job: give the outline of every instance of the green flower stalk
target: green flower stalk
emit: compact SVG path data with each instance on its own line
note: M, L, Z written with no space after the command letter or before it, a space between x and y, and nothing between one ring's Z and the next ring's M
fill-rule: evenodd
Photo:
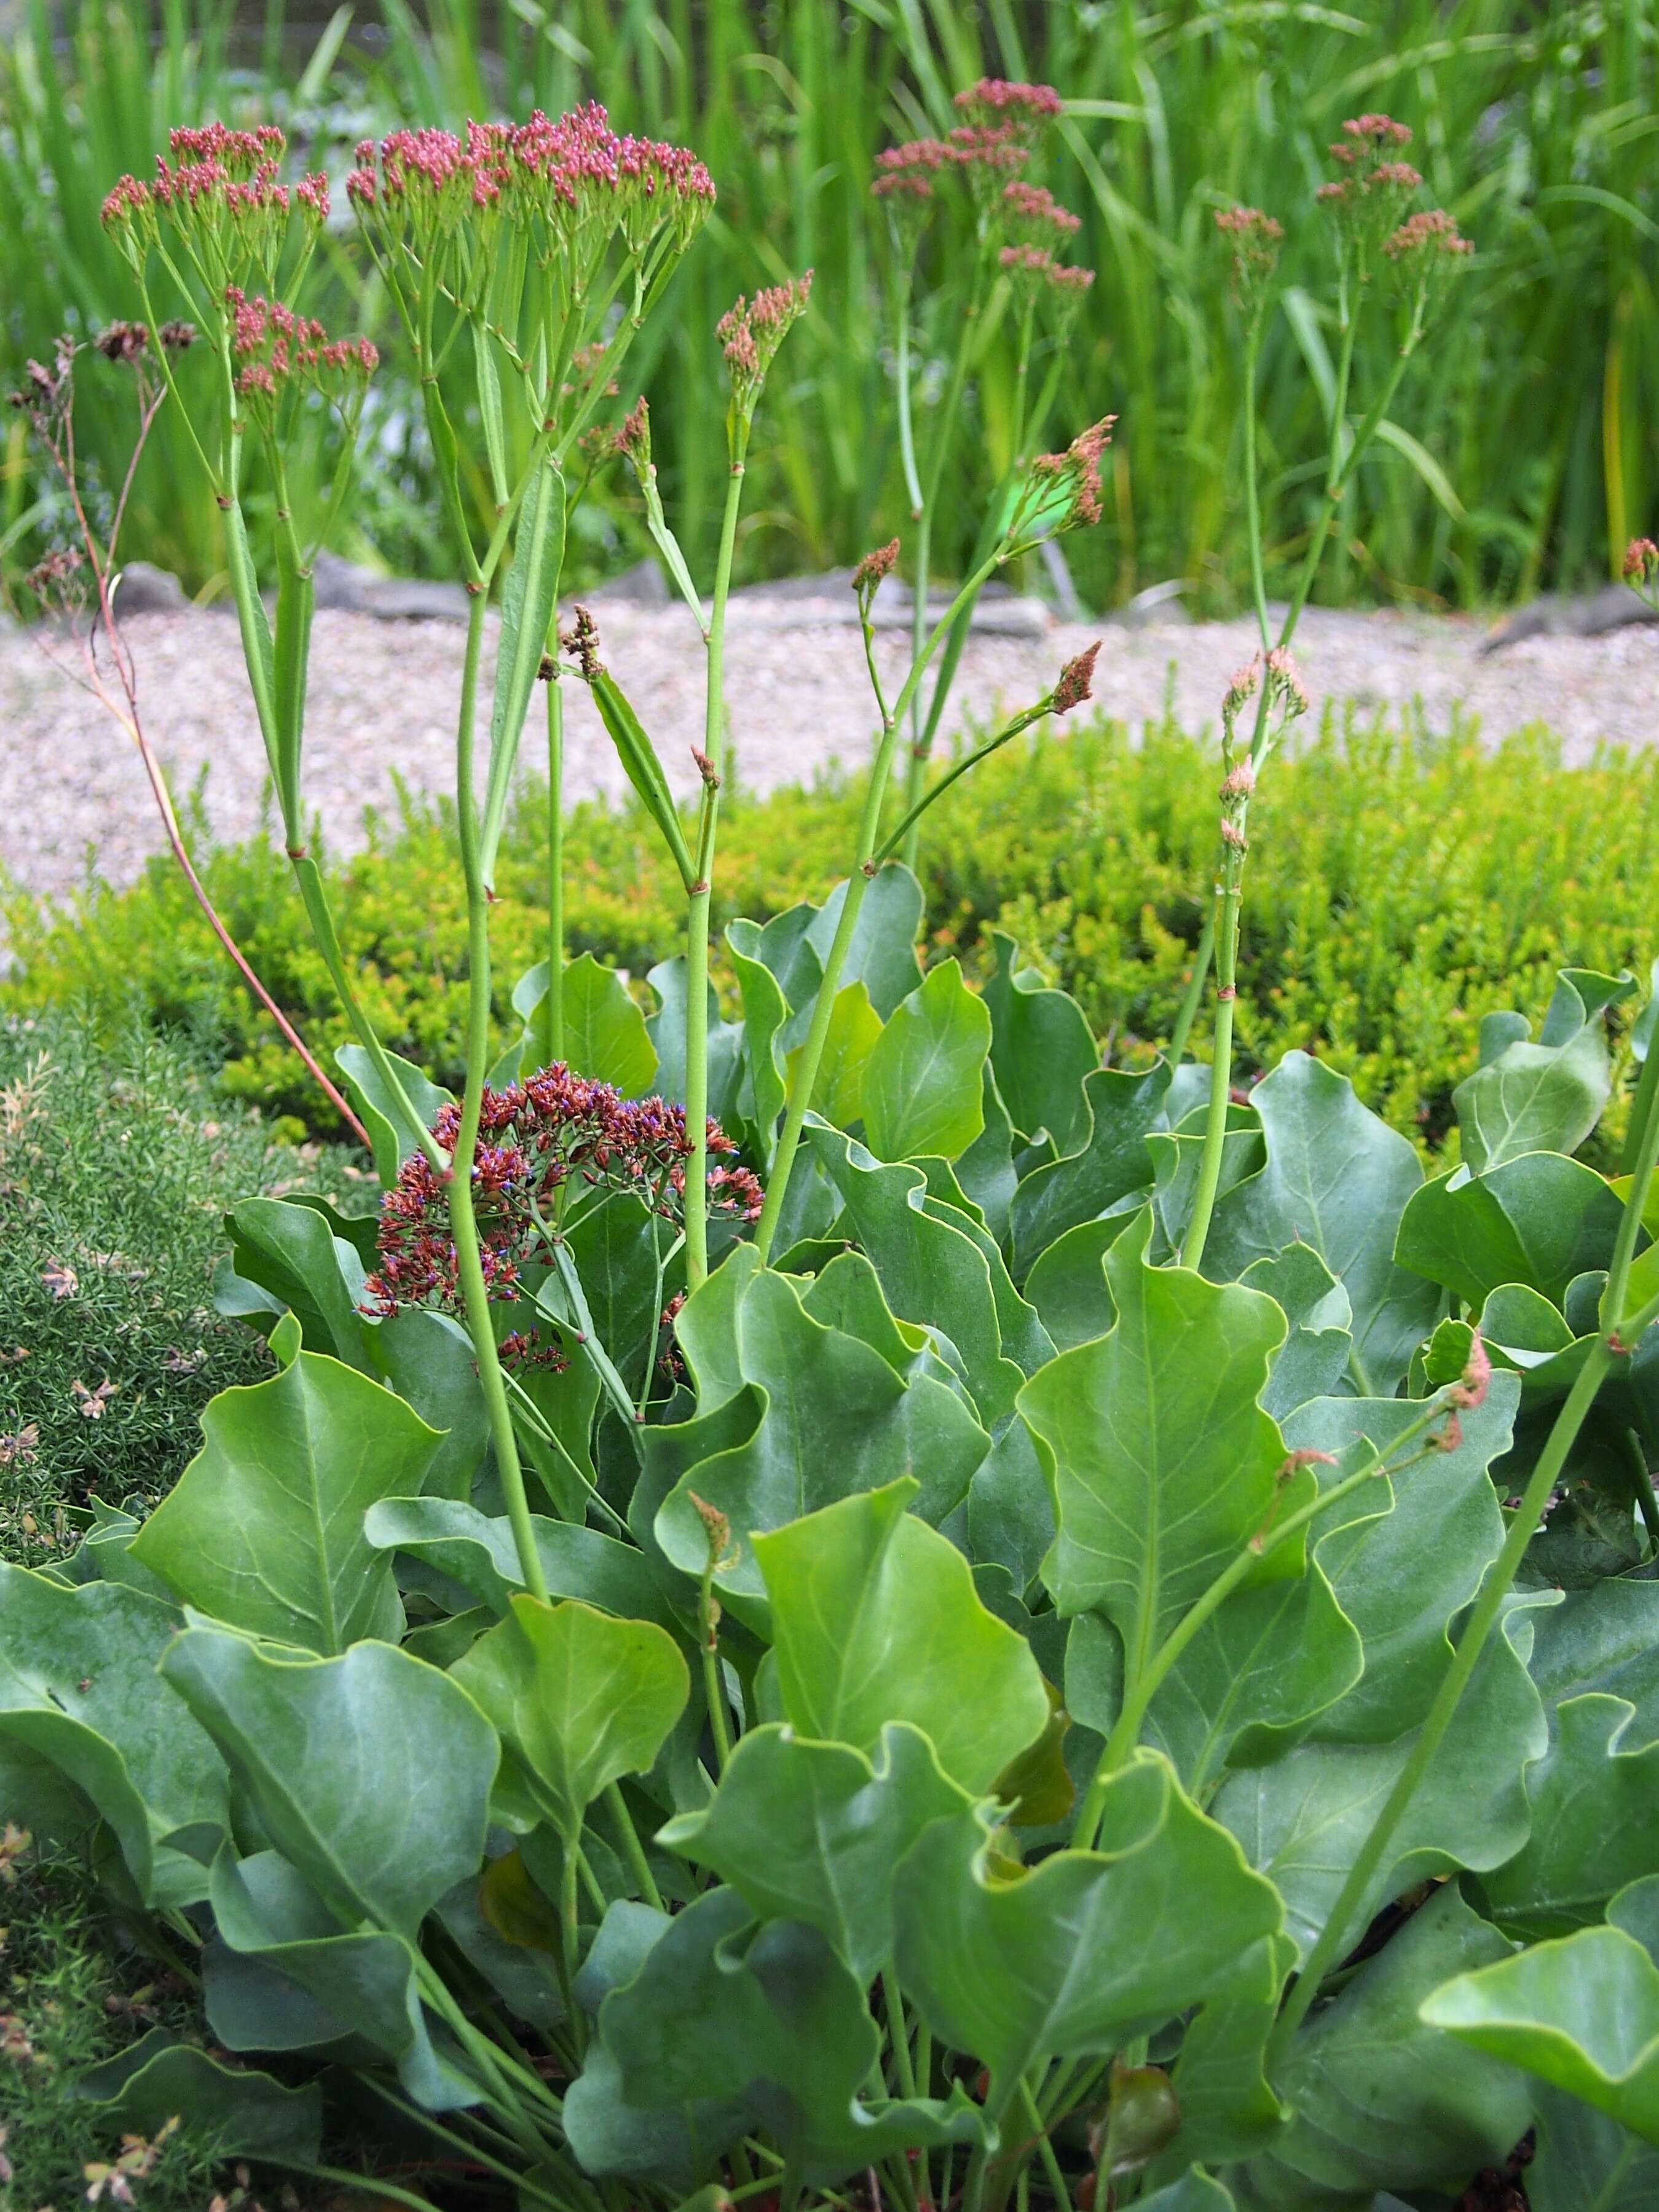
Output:
M1288 716L1305 710L1305 695L1287 655L1321 565L1335 518L1358 465L1374 441L1447 287L1473 251L1451 217L1440 210L1404 214L1422 177L1398 155L1411 137L1409 128L1382 114L1367 114L1346 122L1331 155L1345 173L1319 188L1316 197L1334 219L1339 353L1322 497L1277 639L1272 639L1267 598L1255 415L1260 341L1273 301L1282 227L1258 209L1239 207L1218 212L1217 228L1232 246L1234 289L1245 316L1244 469L1253 596L1266 666L1247 763L1234 759L1234 722L1242 700L1224 707L1224 768L1229 782L1247 769L1252 781L1222 816L1220 861L1213 902L1206 914L1188 990L1170 1042L1169 1057L1179 1065L1213 959L1217 1006L1207 1117L1194 1206L1181 1248L1183 1266L1200 1267L1220 1176L1230 1091L1245 812L1250 790ZM1401 315L1398 351L1372 404L1357 427L1347 417L1358 317L1381 277ZM1275 705L1283 710L1279 730L1268 725Z

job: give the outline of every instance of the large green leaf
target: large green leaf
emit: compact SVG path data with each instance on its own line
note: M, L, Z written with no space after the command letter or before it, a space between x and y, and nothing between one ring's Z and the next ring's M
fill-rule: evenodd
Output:
M906 1510L917 1486L905 1478L843 1500L753 1541L773 1610L778 1685L784 1717L800 1735L870 1753L890 1722L908 1722L931 1739L944 1772L966 1790L981 1792L1048 1725L1048 1706L1039 1668L1024 1639L984 1608L975 1590L969 1564L949 1541Z
M1059 1534L1043 1573L1062 1613L1098 1607L1121 1633L1132 1683L1180 1618L1266 1522L1271 1509L1311 1493L1306 1470L1281 1483L1285 1449L1276 1425L1256 1404L1286 1324L1278 1306L1260 1292L1212 1284L1188 1270L1152 1267L1146 1259L1150 1224L1146 1216L1108 1251L1103 1263L1117 1317L1108 1336L1061 1354L1024 1386L1019 1409L1056 1463ZM1265 1556L1264 1569L1272 1576L1300 1571L1301 1543L1293 1540Z
M1514 1377L1494 1375L1484 1404L1461 1414L1462 1438L1455 1451L1437 1453L1358 1489L1316 1525L1315 1556L1364 1646L1365 1674L1315 1723L1314 1735L1334 1741L1386 1742L1422 1721L1451 1660L1450 1627L1456 1615L1472 1601L1502 1544L1504 1530L1488 1469L1509 1446L1518 1392ZM1412 1401L1338 1398L1312 1401L1285 1419L1284 1434L1289 1446L1334 1454L1340 1465L1315 1470L1322 1486L1335 1480L1365 1441L1386 1455L1422 1409Z
M642 1097L651 1090L658 1068L657 1054L647 1030L644 1015L616 971L601 966L588 951L567 965L563 981L564 1058L574 1072L614 1085L627 1097ZM530 1026L533 1036L536 1018L532 1013Z
M1609 977L1586 969L1561 969L1538 1042L1527 1042L1529 1024L1514 1039L1488 1015L1482 1022L1483 1065L1453 1091L1463 1160L1477 1176L1529 1152L1573 1153L1594 1129L1610 1093L1611 1070L1603 1014L1636 990L1634 976ZM1484 1049L1489 1037L1500 1047L1490 1058Z
M1024 1279L1023 1289L1058 1348L1064 1351L1106 1334L1115 1314L1106 1285L1103 1265L1104 1254L1136 1218L1127 1213L1082 1224L1065 1233L1042 1253Z
M501 1619L507 1614L512 1599L524 1586L510 1520L484 1516L474 1507L452 1499L393 1498L373 1506L364 1520L365 1539L381 1552L407 1553L459 1583ZM651 1620L672 1629L675 1619L643 1554L631 1545L580 1524L532 1516L531 1528L550 1595L580 1600L621 1617Z
M858 1122L862 1114L865 1076L884 1027L861 978L846 983L836 992L809 1101L811 1110L839 1127ZM787 1072L793 1082L805 1044L796 1046L788 1055Z
M686 1573L701 1574L708 1539L696 1500L726 1514L741 1549L718 1570L721 1589L737 1601L763 1599L751 1539L840 1498L914 1473L921 1486L918 1510L939 1521L957 1504L989 1448L989 1437L954 1389L933 1375L920 1373L907 1380L868 1342L816 1320L804 1307L796 1280L757 1267L751 1249L735 1254L683 1310L681 1336L699 1381L701 1403L722 1400L733 1376L752 1389L762 1413L745 1440L690 1464L656 1517L656 1534L666 1556Z
M928 1200L925 1173L909 1164L882 1164L842 1131L808 1124L805 1145L840 1194L853 1234L875 1268L892 1312L908 1321L939 1328L959 1351L981 1419L989 1426L1011 1412L1025 1370L1020 1363L1036 1329L1042 1345L1053 1349L1033 1310L1017 1295L999 1255L973 1236L965 1218Z
M1606 2114L1565 2092L1540 2083L1535 2089L1536 2151L1526 2173L1527 2200L1531 2212L1659 2212L1659 2148L1648 2145Z
M363 1319L357 1310L363 1292L364 1267L359 1252L335 1232L325 1214L313 1206L275 1198L254 1197L240 1200L227 1216L235 1273L242 1281L253 1283L289 1308L299 1321L304 1343L310 1351L330 1353L359 1369L369 1370Z
M176 2118L191 2139L221 2156L314 2163L320 2155L322 2098L319 2084L290 2088L266 2074L228 2066L199 2048L180 2043L167 2028L155 2027L118 2057L77 2075L73 2094L91 2106L86 2120L112 2141L118 2130L151 2137Z
M319 2056L358 2057L362 2048L394 2063L405 2091L430 2110L477 2101L477 2089L439 2058L417 1994L416 1953L404 1937L382 1930L346 1930L280 1853L263 1850L239 1862L228 1848L214 1863L210 1893L216 1937L204 1960L204 1994L210 2027L228 2048L237 2051L307 2050Z
M405 1307L366 1332L367 1347L373 1366L441 1439L434 1453L422 1490L430 1498L468 1498L490 1444L489 1416L471 1340L455 1318L425 1308Z
M161 1662L161 1674L219 1746L270 1838L347 1929L368 1922L413 1940L427 1911L458 1881L477 1871L483 1860L489 1792L500 1756L495 1731L465 1692L445 1674L387 1644L363 1642L337 1658L301 1659L278 1655L225 1630L192 1626L174 1641Z
M46 1761L94 1805L114 1834L138 1894L147 1902L191 1903L205 1892L206 1868L228 1822L228 1776L212 1742L158 1678L155 1666L179 1626L174 1608L122 1584L100 1580L73 1589L18 1567L0 1563L0 1740Z
M1078 1002L1062 991L1044 987L1036 971L1014 968L1018 948L1012 938L1000 931L991 932L995 968L982 993L993 1022L992 1061L999 1089L1014 1127L1030 1138L1046 1129L1060 1153L1073 1153L1085 1143L1087 1112L1081 1085L1100 1060L1093 1037Z
M878 1016L884 1022L921 980L915 949L925 902L921 886L909 869L899 862L889 862L868 882L841 971L841 987L855 981L863 982ZM807 920L804 937L822 965L826 964L845 902L847 884L836 883L823 904ZM805 1003L788 982L785 983L793 1006Z
M599 2012L599 2034L615 2098L626 2110L677 2113L693 2124L725 2114L728 2141L757 2124L766 2129L809 2185L830 2185L891 2153L921 2145L974 2142L983 2135L983 2117L957 2088L949 2102L862 2100L881 2043L860 1986L817 1930L793 1920L757 1925L745 1902L732 1889L716 1888L696 1900L665 1928L635 1977L607 1995ZM565 2107L573 2147L586 2164L587 2084L603 2087L591 2057ZM651 2130L641 2130L642 2165L657 2148Z
M1301 1736L1361 1678L1365 1662L1360 1636L1337 1601L1328 1578L1316 1559L1301 1578L1235 1592L1200 1628L1160 1685L1146 1717L1145 1739L1167 1753L1187 1790L1201 1798L1234 1753L1251 1764Z
M1485 1871L1510 1860L1527 1837L1529 1818L1522 1781L1523 1766L1542 1753L1547 1736L1541 1707L1510 1638L1517 1632L1511 1614L1506 1632L1490 1638L1455 1715L1394 1833L1388 1852L1342 1931L1343 1948L1358 1938L1381 1905L1419 1881L1460 1867ZM1350 1868L1417 1744L1415 1731L1390 1742L1352 1745L1304 1742L1270 1765L1229 1772L1212 1803L1213 1814L1238 1838L1249 1863L1270 1879L1284 1900L1287 1927L1303 1956L1328 1920Z
M1296 2037L1277 2075L1277 2086L1295 2111L1291 2126L1273 2148L1272 2160L1316 2187L1320 2201L1368 2205L1374 2190L1457 2195L1478 2169L1500 2165L1531 2124L1530 2097L1523 2077L1419 2020L1421 2001L1449 1977L1507 1958L1512 1947L1464 1903L1455 1883L1443 1886Z
M1352 1310L1346 1291L1310 1245L1294 1242L1279 1253L1255 1261L1239 1279L1245 1285L1272 1296L1285 1313L1291 1329L1275 1359L1261 1402L1281 1423L1297 1407L1312 1400L1340 1393L1349 1368L1352 1347Z
M957 960L939 963L894 1011L872 1047L862 1076L861 1109L868 1146L878 1159L905 1160L928 1154L953 1160L971 1145L983 1129L982 1074L991 1046L991 1017L982 1000L966 988Z
M1651 1727L1635 1726L1633 1708L1622 1698L1592 1692L1563 1703L1554 1713L1550 1748L1525 1778L1533 1823L1526 1844L1515 1858L1485 1878L1488 1901L1502 1924L1528 1938L1561 1935L1599 1920L1608 1900L1627 1885L1659 1870L1659 1747Z
M368 1636L396 1640L403 1629L402 1611L389 1561L367 1542L362 1519L369 1507L383 1498L417 1494L441 1441L401 1399L333 1359L302 1351L287 1369L263 1383L222 1392L203 1414L204 1448L135 1540L131 1554L198 1609L254 1633L330 1655Z
M1352 1310L1356 1380L1362 1391L1387 1395L1403 1376L1411 1352L1433 1322L1434 1297L1395 1264L1393 1237L1402 1214L1422 1182L1422 1171L1411 1143L1359 1103L1350 1082L1305 1053L1292 1050L1250 1094L1267 1139L1267 1165L1218 1201L1205 1250L1204 1270L1215 1279L1235 1279L1251 1264L1297 1240L1311 1245L1346 1291Z
M777 1723L763 1726L742 1738L708 1808L680 1816L659 1832L658 1842L711 1869L739 1893L757 1917L803 1921L823 1935L862 1987L890 1960L892 1945L892 1888L895 1869L923 1828L936 1820L967 1816L974 1801L942 1772L930 1741L912 1725L890 1723L880 1731L873 1759L846 1744L805 1740Z
M763 933L756 923L738 917L726 926L726 939L740 992L743 1013L744 1079L738 1105L759 1133L763 1163L769 1165L775 1126L786 1102L785 1069L779 1039L790 1012L786 993L763 957Z
M349 1097L370 1136L377 1176L384 1188L396 1183L400 1164L418 1149L405 1115L398 1109L390 1089L364 1046L350 1042L337 1048L335 1057ZM422 1127L430 1130L441 1107L453 1102L453 1093L433 1083L422 1070L395 1054L387 1053L386 1059Z
M902 1982L936 2036L953 2048L971 2052L990 2069L993 2109L1025 2069L1045 2057L1110 2051L1222 1989L1250 1946L1278 1930L1282 1912L1272 1887L1247 1869L1234 1841L1185 1799L1166 1761L1143 1749L1108 1784L1098 1849L1059 1851L1018 1876L994 1869L986 1833L976 1822L940 1822L926 1828L900 1868L895 1891L896 1953Z
M549 1606L526 1594L514 1596L509 1616L478 1639L451 1670L451 1676L469 1692L524 1770L532 1794L572 1845L579 1837L586 1808L614 1781L650 1768L690 1696L690 1670L673 1638L650 1621L618 1620L574 1600Z
M1590 1692L1603 1692L1628 1701L1637 1709L1638 1726L1631 1731L1632 1745L1659 1739L1659 1583L1615 1578L1564 1595L1559 1604L1536 1614L1531 1671L1547 1709Z
M1151 1190L1154 1163L1146 1140L1163 1113L1171 1077L1168 1065L1161 1059L1143 1073L1096 1068L1085 1077L1083 1091L1087 1131L1076 1151L1035 1169L1019 1185L1009 1209L1016 1276L1023 1279L1038 1257L1067 1231L1096 1218L1136 1191Z
M1500 1285L1520 1284L1561 1306L1569 1285L1578 1275L1607 1265L1623 1208L1602 1177L1578 1162L1549 1152L1512 1158L1476 1179L1464 1167L1424 1186L1413 1197L1400 1223L1396 1255L1401 1266L1445 1286L1478 1310Z
M1509 1959L1449 1980L1424 2001L1423 2020L1493 2057L1528 2071L1607 2114L1650 2142L1659 2143L1659 1971L1641 1942L1618 1926L1602 1925L1523 1950Z
M1152 2166L1152 2179L1183 2172L1194 2161L1213 2164L1244 2158L1272 2146L1291 2118L1265 2075L1266 2046L1282 2001L1285 1979L1294 1959L1294 1945L1280 1935L1261 1938L1248 1949L1188 2026L1171 2078L1181 2120L1176 2137Z
M647 1033L658 1058L657 1088L664 1097L680 1103L684 1103L689 998L685 955L679 954L653 967L647 978L659 999L658 1011L647 1020ZM712 984L708 987L707 1059L708 1115L722 1121L735 1104L741 1075L742 1025L722 1019L717 995Z

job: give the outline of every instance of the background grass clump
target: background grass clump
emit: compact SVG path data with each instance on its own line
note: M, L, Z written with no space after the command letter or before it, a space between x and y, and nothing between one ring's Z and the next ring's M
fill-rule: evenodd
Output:
M321 1147L298 1152L246 1106L227 1100L198 1054L183 1043L118 1018L94 1028L68 1006L0 1021L0 1556L38 1566L77 1542L79 1510L93 1495L146 1511L199 1447L199 1413L217 1390L270 1371L258 1339L211 1310L210 1273L228 1243L221 1222L224 1207L251 1193L339 1181L339 1172Z
M813 307L773 375L738 562L747 576L847 562L889 535L907 512L895 426L886 230L868 191L882 147L950 126L952 94L983 74L1051 82L1068 101L1044 179L1084 220L1069 255L1098 272L1062 362L1055 420L1067 433L1109 408L1120 416L1101 526L1068 549L1085 603L1099 606L1174 577L1205 607L1235 605L1248 591L1246 534L1232 471L1242 434L1243 360L1213 212L1229 201L1261 205L1285 225L1286 310L1267 331L1261 374L1267 574L1277 589L1298 563L1322 495L1306 464L1323 448L1336 337L1328 306L1329 233L1312 196L1345 117L1383 108L1413 126L1411 160L1480 249L1451 305L1446 340L1407 388L1410 436L1374 448L1345 498L1321 595L1473 603L1604 580L1627 537L1652 526L1659 487L1659 165L1654 161L1659 0L1366 0L1365 6L1085 0L372 0L348 13L326 1L25 0L0 52L0 389L67 325L83 337L142 307L97 210L121 172L149 174L173 123L278 121L305 165L342 176L365 132L604 100L619 127L694 145L717 178L721 208L630 362L653 400L653 442L670 511L696 563L713 557L726 404L714 320L738 293L815 267ZM445 561L446 534L430 530L433 464L385 290L358 253L339 191L323 317L382 343L355 487L331 532L336 550L407 570ZM1013 319L999 303L989 319L934 538L937 568L964 562L1012 435ZM198 477L181 416L164 409L136 485L125 550L183 573L194 591L224 587L217 510L177 490ZM0 555L21 576L53 532L55 491L17 422L0 471ZM637 506L611 483L579 508L568 555L573 577L621 568L647 547ZM131 429L130 391L92 362L76 424L83 460L108 488L120 483ZM925 385L942 381L950 338L927 305L969 265L963 232L939 224L924 248L917 352ZM291 443L289 489L307 509L326 495L333 458L325 410ZM1395 340L1376 317L1360 340L1356 390L1375 392ZM493 506L478 422L455 423L479 518ZM262 545L274 527L272 499L260 492L249 520Z
M1413 722L1336 716L1276 768L1253 810L1237 1046L1245 1077L1299 1045L1351 1077L1366 1102L1432 1151L1447 1136L1451 1087L1474 1065L1480 1016L1500 1006L1540 1016L1559 965L1645 968L1659 893L1659 757L1607 751L1573 769L1542 729L1484 751L1472 726L1435 738ZM921 857L930 947L984 973L996 929L1016 936L1024 958L1078 996L1110 1057L1132 1061L1168 1035L1186 984L1215 859L1214 741L1164 723L1133 740L1123 726L1101 720L1059 740L1038 738L992 757L928 817ZM0 1004L76 1006L100 1032L131 1014L216 1047L232 1098L326 1132L326 1106L235 980L171 862L159 858L131 888L92 885L67 913L15 897L8 915L16 962ZM445 812L410 803L358 853L331 861L344 941L372 1014L392 1046L451 1085L459 1082L466 991L465 928ZM629 811L587 802L575 810L567 838L568 945L643 977L679 947L684 904L644 826ZM844 866L860 793L836 779L759 798L734 792L723 818L716 917L767 916L823 889ZM345 1042L347 1031L279 858L258 839L202 854L212 893L268 984L317 1048ZM494 932L502 1032L513 981L544 952L539 795L529 793L507 838Z

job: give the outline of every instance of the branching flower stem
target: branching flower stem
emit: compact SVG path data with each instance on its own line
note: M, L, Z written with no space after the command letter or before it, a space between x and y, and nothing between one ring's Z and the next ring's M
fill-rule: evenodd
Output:
M896 736L932 659L956 616L1000 563L1004 549L1000 542L991 556L968 579L914 661L890 711L884 712L863 810L854 869L848 881L815 1005L809 1034L791 1075L784 1121L755 1241L763 1264L770 1254L827 1039L841 976L868 886L877 872L882 806L896 744ZM866 615L866 653L871 650Z
M1194 1200L1182 1248L1181 1264L1195 1270L1201 1266L1223 1167L1230 1093L1244 846L1230 842L1223 844L1221 868L1215 888L1211 932L1216 985L1216 1014L1206 1123ZM1278 639L1278 649L1287 651L1318 571L1334 516L1356 467L1376 434L1421 335L1421 314L1416 316L1371 409L1350 436L1346 416L1358 321L1352 286L1345 280L1340 294L1341 342L1331 415L1325 495ZM1255 422L1255 346L1248 348L1246 465L1253 583L1264 642L1267 635ZM1172 1066L1184 1049L1210 955L1200 940L1192 982L1171 1042ZM1264 765L1272 741L1267 720L1272 687L1262 683L1249 760L1256 771Z
M708 1030L709 917L721 781L725 769L724 648L726 617L744 481L748 425L740 420L735 429L711 610L706 635L706 698L702 793L695 860L696 878L689 896L686 976L686 1132L691 1148L684 1178L684 1230L688 1287L694 1291L708 1275Z
M1322 1980L1342 1958L1351 1927L1383 1866L1396 1832L1446 1735L1589 1411L1610 1370L1659 1312L1659 1296L1630 1316L1623 1313L1632 1258L1659 1150L1659 1104L1650 1101L1600 1311L1601 1329L1560 1411L1512 1518L1503 1546L1464 1624L1454 1655L1407 1759L1355 1858L1267 2041L1267 2068L1270 2078L1282 2064L1294 2035L1317 1996Z

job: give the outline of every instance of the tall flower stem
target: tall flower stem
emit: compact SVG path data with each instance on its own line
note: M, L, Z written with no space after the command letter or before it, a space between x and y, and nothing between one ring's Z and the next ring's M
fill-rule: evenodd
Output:
M1224 842L1212 908L1216 1012L1206 1121L1194 1205L1182 1246L1181 1264L1195 1270L1201 1266L1222 1170L1230 1093L1244 846ZM1332 408L1324 498L1278 639L1278 649L1287 651L1315 580L1338 506L1399 385L1421 331L1415 319L1376 399L1350 440L1347 434L1346 411L1358 319L1346 278L1341 295L1341 343ZM1254 588L1264 642L1268 635L1261 555L1257 454L1255 431L1255 347L1247 349L1247 415L1246 459ZM1263 681L1250 754L1252 766L1260 769L1270 748L1267 719L1272 687ZM1200 986L1205 965L1195 960L1194 987Z
M860 823L854 870L847 882L842 904L818 989L808 1035L791 1075L783 1124L755 1241L763 1264L768 1258L775 1237L801 1135L826 1043L841 977L865 896L876 872L882 808L900 727L933 656L957 614L1000 564L1001 546L972 574L917 654L890 711L884 711ZM866 653L870 645L866 622Z
M547 980L540 1047L544 1065L564 1058L563 1018L564 919L563 909L563 698L556 661L547 684L547 752L548 771L547 827ZM556 633L556 607L551 625Z
M708 928L721 779L724 772L725 717L723 688L725 621L744 481L747 427L740 424L735 433L707 641L703 782L693 884L688 909L685 1102L687 1137L690 1146L684 1193L684 1221L688 1285L694 1291L708 1275L707 1192Z
M447 1189L459 1284L521 1574L530 1594L545 1601L549 1591L533 1532L515 1431L497 1350L476 1222L471 1182L489 1048L491 970L488 896L483 876L473 770L477 678L486 604L484 591L476 589L471 599L457 738L457 799L459 832L468 918L469 975L465 1087Z
M1623 1313L1636 1242L1659 1152L1659 1099L1650 1099L1600 1310L1601 1331L1564 1403L1509 1526L1503 1547L1466 1620L1452 1660L1407 1759L1357 1856L1268 2039L1266 2067L1270 2077L1281 2066L1291 2040L1318 1994L1323 1978L1340 1960L1348 1932L1384 1862L1396 1832L1446 1735L1584 1420L1614 1361L1626 1355L1652 1317L1659 1299L1630 1316Z
M934 441L917 523L912 616L912 665L921 665L926 647L933 524L937 511L945 472L954 441L982 305L983 276L977 271L966 308L946 391L936 418ZM910 746L902 802L908 817L921 799L931 740L931 718L926 718L919 685L909 700ZM902 857L908 866L915 859L917 830L912 826Z

